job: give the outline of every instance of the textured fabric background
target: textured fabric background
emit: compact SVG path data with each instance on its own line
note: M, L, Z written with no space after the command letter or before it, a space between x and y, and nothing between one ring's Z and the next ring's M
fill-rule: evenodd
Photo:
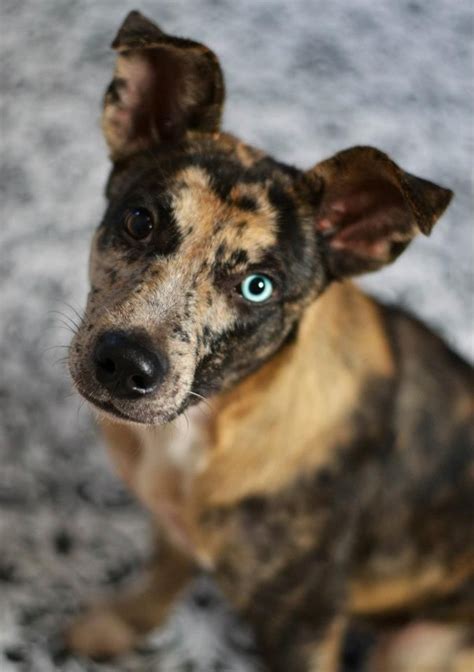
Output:
M125 0L1 0L2 98L1 116L0 337L0 670L33 672L103 670L156 670L160 653L160 670L253 670L246 653L252 643L207 584L199 583L190 597L179 606L169 626L151 638L147 649L109 667L54 656L51 637L88 596L128 581L148 553L147 519L114 479L93 428L90 413L72 393L65 367L58 360L71 336L54 309L71 315L85 303L88 241L103 209L102 191L108 166L98 123L100 99L111 74L113 58L108 46L125 14L133 7ZM430 239L418 240L395 266L364 281L364 285L387 300L406 305L444 335L456 349L473 360L473 235L471 210L473 81L472 64L473 14L471 0L353 0L301 0L262 2L255 0L145 0L138 6L170 32L203 40L219 54L226 74L228 91L225 127L286 161L308 166L336 151L353 144L370 143L390 153L405 169L455 189L456 199Z

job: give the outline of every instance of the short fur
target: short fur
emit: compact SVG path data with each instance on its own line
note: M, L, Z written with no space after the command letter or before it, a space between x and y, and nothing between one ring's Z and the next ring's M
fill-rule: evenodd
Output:
M451 199L451 192L403 171L379 150L363 147L349 149L305 172L283 164L219 130L224 94L223 76L215 54L199 43L168 36L138 12L129 14L113 44L118 53L116 74L105 96L103 127L114 164L107 188L108 208L93 241L90 270L91 289L85 315L71 348L70 369L77 388L100 412L100 421L118 472L154 515L162 536L157 561L144 588L94 609L68 629L69 646L91 656L120 654L164 619L171 605L197 570L211 571L239 612L253 624L261 654L272 671L331 672L339 668L341 642L351 619L453 619L457 629L432 670L468 670L473 606L462 597L473 580L474 559L473 371L434 334L403 312L382 306L360 292L347 278L391 263L418 233L428 233ZM96 380L92 353L98 338L112 329L136 336L167 356L167 372L156 393L137 399L119 399ZM251 272L272 277L275 291L269 301L253 306L235 290ZM134 241L123 231L126 214L138 206L152 212L154 229L147 243ZM389 645L385 639L373 669L390 669ZM186 432L174 420L186 412L190 425Z

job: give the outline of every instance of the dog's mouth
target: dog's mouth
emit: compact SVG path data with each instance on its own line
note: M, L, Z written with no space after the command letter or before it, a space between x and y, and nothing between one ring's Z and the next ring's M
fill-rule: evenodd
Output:
M144 420L125 413L119 409L110 401L102 401L95 398L78 387L79 393L93 406L104 412L117 418L118 419L141 424L147 424Z
M200 400L189 394L185 399L179 408L171 413L169 412L161 417L153 419L140 417L126 413L122 410L116 407L112 401L103 401L95 398L76 384L77 390L81 396L95 408L107 414L109 416L119 421L145 425L156 424L162 424L170 422L177 417L191 405L195 404Z

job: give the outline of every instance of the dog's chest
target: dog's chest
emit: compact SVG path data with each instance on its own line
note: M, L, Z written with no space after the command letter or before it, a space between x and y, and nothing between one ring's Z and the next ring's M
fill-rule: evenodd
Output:
M209 444L209 432L210 410L201 404L192 408L175 422L165 426L140 430L140 435L142 446L142 457L136 475L135 487L142 500L155 516L158 523L173 540L189 552L193 551L184 513L194 479L206 466L207 449Z

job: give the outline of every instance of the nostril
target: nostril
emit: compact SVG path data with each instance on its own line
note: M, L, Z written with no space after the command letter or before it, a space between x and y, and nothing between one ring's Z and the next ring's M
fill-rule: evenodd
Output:
M133 375L129 377L129 382L131 389L138 391L146 391L148 388L148 384L144 377L140 375Z
M110 374L112 374L116 372L116 365L114 361L110 358L106 358L98 362L98 364L102 369L104 371Z

